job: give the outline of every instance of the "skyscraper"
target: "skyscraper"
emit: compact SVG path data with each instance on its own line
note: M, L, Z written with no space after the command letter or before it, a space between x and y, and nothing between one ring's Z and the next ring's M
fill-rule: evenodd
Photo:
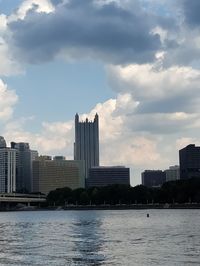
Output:
M17 155L17 160L16 164L17 168L16 185L16 188L17 192L31 192L32 190L32 162L38 154L37 155L37 151L34 151L30 150L29 143L25 143L21 142L19 143L11 142L11 147L14 149L16 149Z
M6 147L6 142L4 138L0 136L0 192L3 193L11 193L16 191L16 151L17 150Z
M199 177L200 179L200 147L196 146L194 145L196 144L191 144L180 150L179 149L179 154L180 172L180 179L186 179L194 177Z
M88 176L88 169L94 166L99 166L99 121L98 114L95 115L94 121L88 121L87 117L86 120L87 121L79 122L79 116L80 115L76 114L75 119L75 133L74 154L74 160L83 160L85 161L84 166L85 178L89 177Z

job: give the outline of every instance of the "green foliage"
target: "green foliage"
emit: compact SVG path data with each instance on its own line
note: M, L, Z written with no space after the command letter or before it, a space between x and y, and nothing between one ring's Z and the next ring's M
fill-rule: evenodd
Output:
M182 203L195 202L200 203L200 178L191 178L193 179L184 180L172 181L164 183L161 188L148 188L142 185L132 187L125 185L112 185L105 187L95 187L86 189L80 188L73 190L69 188L63 188L52 191L48 194L47 199L47 203L51 206L63 206L67 204L81 205L85 205L92 204L92 205L109 204L113 205L120 204L136 204L159 203Z

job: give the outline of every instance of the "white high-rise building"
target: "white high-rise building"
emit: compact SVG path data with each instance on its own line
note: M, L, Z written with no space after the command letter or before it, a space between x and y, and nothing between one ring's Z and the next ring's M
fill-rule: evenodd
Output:
M94 121L88 121L88 118L87 120L83 122L79 122L79 116L80 115L76 114L75 119L75 133L74 154L74 160L81 160L85 161L84 166L85 176L87 179L88 175L88 171L91 167L95 166L99 166L99 121L98 114L95 115Z
M180 179L180 167L177 165L173 166L170 166L169 169L165 170L166 176L166 181L174 181Z
M11 193L16 191L16 150L11 148L6 147L6 143L5 139L1 136L0 137L0 193Z

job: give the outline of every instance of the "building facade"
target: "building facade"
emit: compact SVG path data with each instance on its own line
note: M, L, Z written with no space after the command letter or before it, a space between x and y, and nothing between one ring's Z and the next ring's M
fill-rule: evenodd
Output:
M86 181L86 186L89 187L100 187L117 184L126 185L130 185L130 169L123 166L101 166L99 167L93 167L89 169L89 175Z
M36 159L38 156L38 152L36 151L31 150L29 146L29 143L25 143L21 142L19 143L11 142L11 148L16 149L17 155L17 160L16 164L17 168L16 183L16 188L17 192L27 193L32 192L32 178L33 180L32 173L32 161Z
M141 174L142 180L142 185L146 186L147 187L161 187L164 182L165 184L166 180L166 173L164 171L160 170L146 170Z
M49 192L58 188L68 187L72 189L80 188L81 187L85 187L85 184L83 168L83 161L77 161L61 159L61 157L57 158L51 159L51 157L43 156L45 157L41 156L33 162L33 192L40 192L47 195Z
M98 114L95 115L94 121L88 121L88 119L85 120L87 121L81 122L79 120L79 116L80 115L76 114L75 119L75 133L74 154L74 160L80 160L84 161L84 166L85 178L87 178L89 169L90 168L94 166L99 166L99 121Z
M3 137L0 137L0 192L3 193L12 193L16 191L16 161L17 157L16 150L11 148L6 147L6 143Z
M179 151L179 155L180 173L180 178L182 179L186 179L194 177L200 177L200 147L196 146L194 145L196 144L191 144L180 150Z
M166 179L167 183L169 181L175 181L180 179L180 167L177 165L173 166L170 166L168 170L167 168L165 171L166 175Z

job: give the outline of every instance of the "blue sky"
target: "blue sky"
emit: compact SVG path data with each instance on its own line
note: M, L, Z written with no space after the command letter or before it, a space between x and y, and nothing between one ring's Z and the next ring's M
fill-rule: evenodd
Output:
M131 167L131 183L135 185L141 182L140 173L146 169L166 169L172 165L178 164L178 150L191 142L199 145L200 115L200 71L199 67L200 49L200 19L197 11L200 7L200 0L125 0L25 0L0 0L0 125L1 133L8 141L26 141L41 154L57 155L61 154L69 158L73 158L74 124L74 116L77 111L84 120L87 115L91 120L98 111L100 118L100 157L102 165L125 165Z
M35 116L37 124L45 120L50 122L57 121L65 121L72 118L76 112L84 113L84 112L88 113L92 108L96 102L103 102L114 95L106 82L104 66L100 63L88 62L87 61L72 63L66 63L62 61L58 61L52 63L52 62L40 65L27 66L25 74L4 78L5 82L10 85L8 87L15 89L19 97L20 101L16 109L15 117L23 116L25 113L29 116Z
M18 0L12 1L14 0L10 0L4 1L6 0L0 0L0 7L1 13L7 14L8 15L16 9L22 2L22 0Z

